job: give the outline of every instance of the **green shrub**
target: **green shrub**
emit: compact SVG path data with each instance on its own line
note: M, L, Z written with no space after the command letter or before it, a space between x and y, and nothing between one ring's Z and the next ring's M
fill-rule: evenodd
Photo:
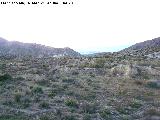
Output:
M122 115L121 120L130 120L132 119L128 116L130 115Z
M15 102L20 103L21 101L21 97L23 96L19 93L18 93L16 94L15 94L14 98Z
M118 108L117 110L119 113L127 115L130 114L131 110L129 108L125 107L120 107L122 108Z
M80 73L78 71L74 71L73 70L72 75L78 75Z
M37 96L34 97L34 102L37 102L35 103L40 102L40 98L38 94Z
M145 83L141 80L136 80L133 82L137 85L143 85Z
M34 87L32 91L35 93L43 93L43 89L40 87L35 87L35 89Z
M156 89L160 89L160 82L156 81L148 81L146 85L147 87Z
M8 101L3 102L3 105L11 106L15 103L14 102L10 100L6 100Z
M48 116L43 116L39 118L41 119L39 120L50 120Z
M51 114L47 114L42 116L37 120L58 120L57 117Z
M21 77L18 77L14 79L18 80L25 80L25 78Z
M30 101L29 97L28 97L26 98L25 98L21 100L23 108L26 108L30 106L31 99Z
M87 62L80 64L79 67L80 68L90 67L90 64Z
M11 80L12 78L9 74L5 74L1 76L0 77L0 81L3 82L7 80Z
M141 101L139 100L133 100L130 104L131 107L133 108L137 108L137 109L141 107L142 105Z
M94 73L90 72L89 74L91 77L95 77L96 75Z
M83 120L91 120L91 115L90 114L86 114L83 116Z
M75 83L75 79L71 78L66 78L62 79L62 82L68 83L72 84Z
M152 110L152 108L148 110L143 114L147 115L151 115L151 116L155 115L156 116L160 116L159 110L158 112L157 110L153 108Z
M46 109L50 108L49 105L49 103L45 102L41 102L39 106L41 108L45 108Z
M95 103L85 103L80 107L82 108L82 112L86 113L91 114L95 113L97 109L97 104Z
M105 109L101 111L100 114L102 118L105 118L109 116L110 115L112 115L111 111L109 109Z
M83 100L84 99L89 101L92 100L96 98L96 93L92 92L88 92L87 95L83 96Z
M146 74L142 74L142 78L146 80L149 80L150 78L150 76Z
M95 62L89 65L89 66L93 68L103 68L105 64L105 59L103 58L98 58L94 61Z
M6 64L0 64L0 69L5 69L6 68Z
M61 119L64 120L77 120L75 116L71 115L67 115L69 116L65 116L64 118Z
M39 85L44 86L49 86L50 84L49 80L42 80L35 82Z
M55 97L57 93L55 92L57 91L52 90L48 95L48 97L52 97L51 98Z
M0 120L29 120L29 119L21 115L0 115Z
M65 100L65 105L72 107L78 107L78 104L77 100L73 99L69 99Z
M105 59L101 58L99 59L97 59L95 63L96 63L96 67L100 68L104 67L105 61Z

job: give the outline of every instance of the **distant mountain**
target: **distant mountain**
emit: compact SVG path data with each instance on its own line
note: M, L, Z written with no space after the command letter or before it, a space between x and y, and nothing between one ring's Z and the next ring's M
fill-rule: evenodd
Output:
M160 36L159 38L151 39L153 40L148 40L143 42L137 43L134 45L132 45L132 46L120 51L119 53L123 54L127 54L142 55L147 55L159 52L160 50Z
M40 57L54 57L65 56L76 57L81 56L80 53L77 52L72 49L68 48L69 47L63 48L55 48L42 45L33 43L23 43L15 41L11 41L11 42L6 40L2 38L0 38L0 57L22 57L29 56L42 58Z

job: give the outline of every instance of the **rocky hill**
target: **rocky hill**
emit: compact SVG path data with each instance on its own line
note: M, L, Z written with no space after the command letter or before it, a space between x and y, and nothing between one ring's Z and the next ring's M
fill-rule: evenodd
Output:
M154 54L152 53L157 54L155 53L160 51L160 37L158 38L154 38L156 39L149 40L142 42L136 44L131 46L131 47L125 49L121 51L120 52L120 53L127 54L143 55L145 55Z
M42 58L32 57L28 57L16 59L0 59L0 120L160 120L160 59L127 54L125 55L116 52L114 53L103 53L90 57L86 56L78 57L46 57ZM10 44L15 42L9 42L5 40L1 40L0 46ZM26 47L27 51L30 47L30 44L25 44L22 50ZM46 48L47 47L37 45L39 50ZM140 49L136 49L139 54L143 47ZM23 44L16 42L16 44Z
M77 52L69 48L58 48L48 47L43 45L37 44L27 43L23 43L15 41L10 42L2 38L0 38L0 56L3 57L24 57L29 56L41 58L42 57L49 57L66 56L76 57L80 56L80 53Z
M0 120L160 120L160 59L147 59L138 56L136 57L128 56L124 58L121 58L111 54L106 57L91 57L71 58L73 57L49 58L13 59L4 60L6 59L0 59Z

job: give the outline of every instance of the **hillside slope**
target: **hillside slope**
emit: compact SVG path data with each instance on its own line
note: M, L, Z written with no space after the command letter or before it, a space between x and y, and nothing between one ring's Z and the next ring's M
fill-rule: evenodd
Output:
M124 59L119 58L114 55L96 58L92 57L88 58L85 57L79 58L64 57L60 58L51 58L11 59L7 60L1 59L0 60L0 120L155 120L159 120L160 118L160 59L145 59L139 56L135 57L129 56Z
M153 40L148 40L143 42L137 43L134 45L132 45L132 46L125 49L121 51L120 52L120 53L127 54L131 54L144 55L153 54L151 53L159 52L160 50L160 36L159 38L151 39Z
M45 57L62 56L67 56L76 57L80 56L80 53L77 52L69 48L58 48L48 47L43 45L37 44L27 43L23 43L15 41L10 42L2 38L0 38L0 56L3 57L22 57L29 56L42 58L40 57Z

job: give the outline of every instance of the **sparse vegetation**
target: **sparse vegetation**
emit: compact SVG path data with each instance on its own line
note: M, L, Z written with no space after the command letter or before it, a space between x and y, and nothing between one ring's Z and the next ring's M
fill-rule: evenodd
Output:
M113 120L130 120L144 118L149 118L153 115L160 116L158 113L160 95L159 82L160 72L159 59L150 60L150 58L129 55L121 56L121 54L115 53L110 53L109 55L103 56L75 58L66 57L58 58L47 57L42 59L40 58L33 58L29 57L25 59L4 59L0 61L6 66L0 69L0 81L1 85L0 90L0 120L27 120L27 118L30 120L90 120L94 119Z

